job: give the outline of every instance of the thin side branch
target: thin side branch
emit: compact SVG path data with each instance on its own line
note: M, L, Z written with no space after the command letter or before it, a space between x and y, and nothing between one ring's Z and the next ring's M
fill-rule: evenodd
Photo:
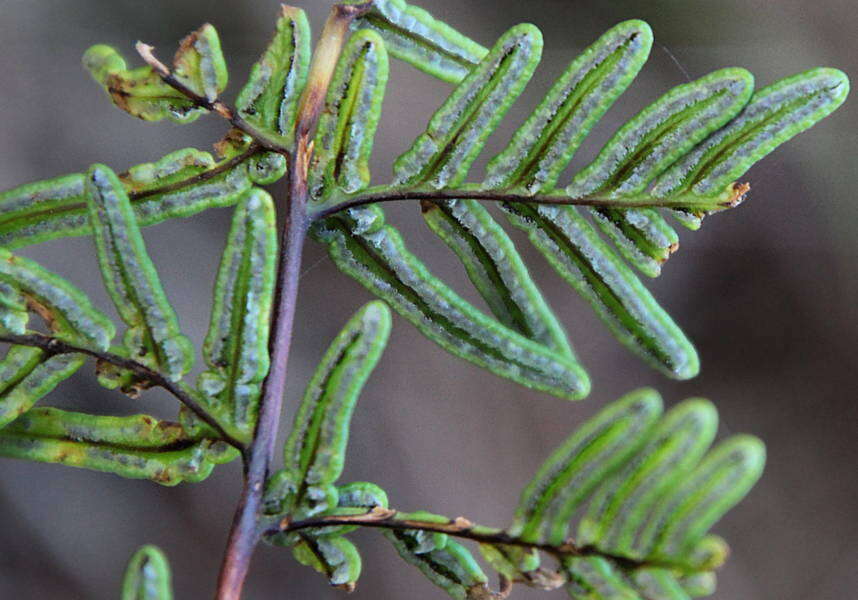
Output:
M409 201L440 202L448 200L467 199L515 204L528 204L620 208L669 208L686 210L704 213L731 208L739 205L750 190L750 185L746 183L735 183L731 195L725 199L716 199L690 195L680 195L668 198L657 198L646 195L617 198L595 195L576 198L560 194L531 195L505 190L488 190L467 188L434 190L430 189L406 189L383 186L368 189L363 192L348 197L343 201L321 209L313 215L314 220L320 220L347 209L374 204L398 201Z
M223 441L236 448L245 456L246 450L245 445L228 434L213 416L208 413L186 390L160 373L138 362L119 355L72 344L52 337L39 334L18 335L10 334L1 334L0 342L12 344L39 348L49 355L74 354L84 354L128 370L150 383L166 390L214 430Z
M259 147L288 156L290 153L290 149L269 138L265 133L260 131L241 117L237 112L219 99L211 100L198 94L179 81L163 63L155 57L152 46L138 41L136 48L142 59L154 69L165 83L185 96L195 105L208 111L216 113L225 119L234 127L249 135Z
M454 537L470 540L479 543L509 545L536 549L558 557L563 556L578 556L586 554L584 550L575 546L570 540L560 545L552 545L525 541L510 535L503 530L478 526L463 517L454 518L447 523L440 523L398 518L402 513L395 510L376 507L366 513L351 515L323 516L293 522L287 517L265 532L269 534L294 532L306 529L321 528L336 525L358 525L363 527L402 530L415 530L448 534Z
M281 243L270 338L271 367L263 385L257 427L248 453L244 486L232 523L218 581L217 600L239 600L255 546L260 538L261 505L263 490L275 453L275 446L285 387L299 283L302 252L309 225L307 172L313 149L310 134L316 127L328 86L352 20L371 7L372 1L359 5L334 5L314 52L307 83L300 102L297 118L295 149L282 149L289 162L289 194L285 206L278 216L282 224ZM231 112L231 123L241 129Z
M362 527L397 530L406 530L442 533L461 539L483 544L515 546L540 551L552 556L559 561L566 557L575 556L599 556L608 558L628 569L639 567L644 565L667 568L677 568L674 564L649 561L642 562L598 550L594 548L577 546L571 539L559 545L527 541L511 535L504 530L477 525L463 517L452 518L446 523L442 523L403 518L404 513L391 509L376 507L368 512L352 515L321 516L297 521L292 521L288 516L265 530L264 535L294 532L309 529L323 528L338 525L356 525ZM528 584L545 589L552 589L565 583L559 574L541 569L526 574Z

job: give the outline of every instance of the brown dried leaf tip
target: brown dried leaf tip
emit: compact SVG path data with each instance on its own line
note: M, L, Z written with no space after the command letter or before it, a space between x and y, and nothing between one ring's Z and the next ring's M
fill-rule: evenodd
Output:
M154 47L139 40L135 45L135 49L144 61L156 71L160 76L165 77L170 76L170 71L168 67L161 62L154 54Z

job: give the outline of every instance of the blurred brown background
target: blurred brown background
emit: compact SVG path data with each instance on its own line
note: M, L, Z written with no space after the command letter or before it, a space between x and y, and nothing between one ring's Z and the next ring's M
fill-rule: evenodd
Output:
M704 367L700 378L682 384L665 380L622 349L585 306L526 244L520 245L594 379L590 399L576 405L526 390L448 356L398 317L389 349L365 390L356 413L344 480L369 479L386 487L396 507L466 515L489 525L507 523L521 488L544 457L585 417L609 400L639 385L656 386L671 404L694 394L712 398L720 408L724 432L749 431L766 439L770 456L767 472L749 499L716 528L730 540L735 554L720 576L720 600L825 600L848 597L858 584L858 478L856 474L858 422L855 395L858 271L856 265L855 139L858 105L853 97L838 113L770 157L748 175L755 190L742 208L710 219L698 234L683 233L682 249L651 288L698 345ZM218 27L232 69L231 99L270 34L276 1L178 0L0 0L0 189L81 169L98 160L120 170L184 146L208 147L224 128L214 117L187 127L137 122L114 108L78 65L81 53L92 43L109 42L131 55L135 39L150 41L168 57L180 37L206 20ZM124 563L143 542L158 543L170 555L178 599L210 598L240 478L238 463L221 468L205 483L172 488L56 466L0 460L0 599L117 598ZM762 84L820 64L858 74L858 10L850 0L720 1L425 0L422 5L487 46L513 23L530 20L542 28L547 42L543 66L489 150L497 150L569 60L607 28L626 18L641 17L653 26L658 44L637 83L609 114L575 162L579 167L623 120L671 86L724 66L747 66ZM207 325L211 286L231 211L217 210L147 229L145 235L187 333L199 343ZM286 414L287 420L314 363L342 323L369 295L338 271L315 244L306 253ZM375 175L380 180L388 176L391 160L409 144L450 88L396 62L376 148ZM372 531L355 535L364 553L364 575L354 599L434 599L444 597ZM286 550L264 547L257 552L246 596L259 599L339 598L317 575L294 563ZM116 414L144 411L171 417L174 404L156 391L135 402L97 387L87 369L58 390L45 403ZM101 286L89 239L68 239L25 250L91 292L100 306L110 306ZM425 229L414 205L390 210L420 254L469 298L475 298L453 256ZM318 29L328 1L303 0ZM518 598L564 597L521 589Z

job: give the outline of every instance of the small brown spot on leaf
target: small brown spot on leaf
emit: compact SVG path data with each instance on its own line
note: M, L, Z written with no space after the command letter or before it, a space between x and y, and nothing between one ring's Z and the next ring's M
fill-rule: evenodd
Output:
M390 509L379 506L375 506L367 515L375 520L383 520L388 519L392 517L396 514L395 510Z
M499 574L499 590L497 594L498 598L507 598L511 594L513 587L513 582L509 578L502 574Z
M524 573L526 580L525 582L528 586L544 590L554 590L559 588L566 583L566 577L561 573L542 568Z
M33 297L28 295L26 298L28 308L42 318L45 324L51 332L56 332L58 328L56 319L48 307L43 304Z
M733 184L732 194L726 205L729 207L733 207L737 206L743 202L751 187L749 183L741 183L737 182Z
M190 33L181 40L174 56L173 63L174 68L178 67L183 59L184 54L190 51L194 51L194 47L200 36L200 32L206 27L211 25L203 25L201 28Z
M468 588L466 596L468 600L493 600L507 597L500 592L494 592L484 583L480 583Z
M164 77L169 74L169 69L154 56L154 47L142 42L137 42L135 48L143 60L157 72Z
M165 468L156 472L152 477L152 481L159 483L170 483L173 479L170 473Z
M249 137L241 131L232 127L222 139L213 145L216 153L221 159L233 155L236 151L240 151L248 147L251 141Z

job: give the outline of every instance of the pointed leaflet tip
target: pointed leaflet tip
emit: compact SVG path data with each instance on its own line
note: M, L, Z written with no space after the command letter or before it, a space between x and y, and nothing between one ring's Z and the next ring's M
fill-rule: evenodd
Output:
M151 545L144 545L134 554L129 563L123 580L121 600L172 600L173 596L172 591L170 567L164 554L158 547Z
M437 189L458 185L464 181L473 162L479 154L485 141L496 127L527 84L541 58L543 43L541 31L531 24L520 24L510 29L500 38L491 51L469 74L451 94L430 120L425 132L416 139L410 149L400 156L394 163L396 184L414 186L425 185Z
M189 34L181 41L174 57L172 75L194 92L210 102L214 102L227 86L228 80L228 72L221 48L219 37L216 30L212 25L207 23Z
M651 181L708 135L732 119L747 103L753 92L753 77L746 69L726 68L712 73L693 82L675 87L622 126L604 146L595 160L576 175L566 191L571 197L582 197L595 193L618 197L641 193Z
M441 21L436 19L424 9L408 4L403 0L374 0L371 9L361 18L354 22L353 28L368 28L380 33L391 55L406 62L430 75L453 84L460 82L481 59L487 54L488 50ZM351 0L350 4L362 4L362 0Z
M516 132L506 149L489 162L486 184L492 187L522 188L532 194L552 189L560 175L592 128L632 82L648 57L652 43L652 33L648 25L641 21L633 20L621 23L605 33L579 56L572 61L531 116Z

